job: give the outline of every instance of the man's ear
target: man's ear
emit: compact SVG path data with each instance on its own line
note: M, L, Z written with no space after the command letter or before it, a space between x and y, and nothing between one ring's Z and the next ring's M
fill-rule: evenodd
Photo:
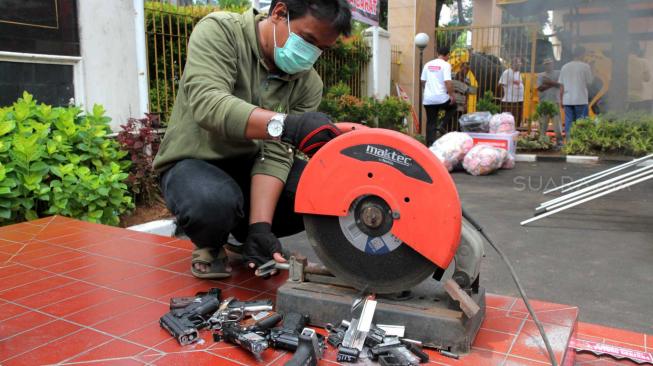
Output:
M275 6L275 8L270 11L269 17L271 21L275 24L282 22L287 20L288 9L286 4L282 2L278 2Z

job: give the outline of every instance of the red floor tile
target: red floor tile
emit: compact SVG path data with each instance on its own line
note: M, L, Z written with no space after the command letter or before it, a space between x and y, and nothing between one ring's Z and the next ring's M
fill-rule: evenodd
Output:
M18 231L26 233L30 233L34 234L40 232L43 228L43 226L39 225L35 225L31 223L27 222L23 222L23 223L16 224L9 226L3 227L3 232L4 230L11 231Z
M29 310L25 308L17 305L9 303L2 302L0 305L0 322L24 313L25 313ZM2 336L0 333L0 339Z
M110 287L122 291L137 293L139 289L157 284L162 283L178 275L167 271L144 268L141 273L137 273L121 281L117 281L111 284Z
M42 267L43 270L60 274L64 274L71 271L91 265L93 263L88 255L81 254L81 256L73 259L64 260L48 265Z
M236 365L243 365L206 352L198 351L199 352L180 353L167 355L154 362L153 364L159 366L185 365L204 366L212 366L219 365L223 366Z
M126 358L122 359L112 359L99 361L83 362L75 363L74 366L140 366L147 365L146 363L138 361L134 359L130 358Z
M637 333L625 330L611 328L595 324L591 324L582 322L578 322L578 333L588 335L600 337L626 343L637 345L644 345L644 334Z
M6 362L5 366L18 365L26 365L49 364L59 363L95 346L105 342L111 338L108 336L88 329L84 329L80 331L58 339L17 357L13 358Z
M276 289L282 285L287 281L288 275L288 271L282 271L281 273L275 276L268 278L254 277L248 280L238 284L239 286L254 290L269 291L276 291Z
M2 278L2 281L0 281L0 291L9 289L27 284L33 282L41 280L48 277L52 277L54 275L38 270L30 270L32 271L27 271Z
M541 336L535 324L531 321L527 321L510 351L511 355L538 361L546 362L549 358ZM544 328L552 348L558 361L561 362L568 345L568 340L570 336L572 329L568 327L554 325L544 324Z
M482 349L501 353L505 353L509 350L515 339L516 335L513 334L503 333L491 330L484 329L480 329L473 344L473 347Z
M67 285L56 288L26 297L16 300L17 303L27 306L31 308L38 309L58 302L96 289L96 287L86 283L77 281L74 281Z
M182 274L191 274L190 267L190 255L189 253L186 257L182 259L175 262L170 263L162 267L163 268Z
M565 309L571 307L568 305L551 303L537 300L530 300L531 307L533 308L535 312ZM528 309L526 307L522 299L518 299L510 310L519 312L528 313Z
M54 318L43 314L32 311L17 316L6 320L0 323L0 337L4 338L12 336L16 334L55 320Z
M436 353L430 353L431 363L439 365L446 365L459 366L467 365L474 366L502 366L507 355L499 353L483 350L475 350L471 353L463 356L458 360L446 357Z
M4 364L5 360L32 350L66 335L77 331L81 328L69 323L61 321L57 321L49 323L41 324L35 323L30 326L34 329L5 340L0 340L0 363ZM32 365L41 364L40 362L29 364ZM1 330L0 334L4 334ZM23 364L28 366L28 363Z
M158 319L154 322L148 323L139 329L122 336L124 339L149 347L153 347L166 341L170 340L172 337L169 332L160 327ZM164 312L159 315L164 315Z
M194 246L190 240L177 239L175 240L170 242L166 242L164 245L169 247L173 247L181 249L192 250L194 249Z
M157 320L169 310L169 306L159 303L148 303L148 304L116 317L94 325L92 328L118 336L128 333L143 324L147 324Z
M85 309L67 316L66 319L83 325L90 326L118 316L129 311L136 309L148 303L147 300L129 295L120 295L103 303Z
M76 296L42 308L41 311L56 316L62 317L108 301L116 297L122 295L118 292L102 288L98 288L98 289Z
M31 271L33 270L31 268L20 264L12 263L0 263L0 279L3 283L5 279L9 277L15 276L19 274Z
M222 290L222 298L234 297L239 300L249 300L257 296L262 293L253 290L245 289L237 287L230 287L224 288L220 287Z
M0 239L16 242L22 243L23 242L28 241L33 239L35 235L30 233L26 233L18 231L7 231L3 232L0 232Z
M509 310L515 302L515 298L500 295L492 294L486 294L486 306L505 310Z
M573 327L577 323L578 313L578 308L574 307L562 309L536 312L536 314L540 322L549 324L560 325L568 327ZM528 319L532 319L530 315L528 315Z
M74 248L80 248L100 243L105 243L109 244L110 239L114 237L113 234L93 231L81 231L79 232L53 238L42 239L49 243Z
M653 335L649 334L647 335L645 335L646 341L646 345L648 352L653 352Z
M26 244L22 243L3 240L0 240L0 251L9 254L14 254L18 251L22 249Z
M125 358L135 356L146 350L146 348L127 342L120 340L112 340L105 344L99 346L71 359L70 362L90 361L117 358Z
M197 342L191 345L181 346L170 334L167 339L153 347L152 350L159 352L167 353L186 352L201 351L209 349L227 347L232 346L222 342L217 343L212 340L212 335L207 331L200 331L200 337L204 340L201 342Z
M0 298L11 301L14 301L18 299L36 294L72 283L74 280L64 277L55 275L23 285L15 287L11 289L0 292Z
M180 275L174 275L174 276L162 282L141 288L133 292L135 294L153 299L159 298L171 293L180 288L183 288L195 284L200 280L193 277L186 276Z
M641 345L637 345L626 343L621 342L608 339L601 343L617 346L623 348L634 350L642 352L646 352L646 348L643 344Z
M517 334L525 320L517 318L505 316L492 316L485 318L481 326L484 329L498 331L506 333Z
M140 232L131 231L127 231L128 235L126 235L127 238L141 241L149 243L153 243L162 244L168 243L178 240L174 237L170 237L153 234Z
M506 359L506 361L503 366L543 366L550 365L550 363L532 360L511 356Z

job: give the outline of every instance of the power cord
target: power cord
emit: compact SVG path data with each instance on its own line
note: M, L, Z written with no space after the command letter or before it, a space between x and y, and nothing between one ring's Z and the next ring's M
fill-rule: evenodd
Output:
M498 254L507 266L519 292L530 314L540 333L546 347L550 360L552 366L558 366L555 356L545 331L542 325L531 306L529 301L513 267L504 253L493 242L486 234L482 226L477 223L475 219L470 216L463 207L462 212L463 217L481 234Z

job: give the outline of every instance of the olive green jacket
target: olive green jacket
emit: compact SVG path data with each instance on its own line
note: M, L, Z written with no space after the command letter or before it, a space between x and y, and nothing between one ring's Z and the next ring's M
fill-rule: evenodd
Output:
M274 176L285 182L293 161L294 155L290 145L270 140L245 140L246 125L250 115L256 107L293 114L316 110L321 100L323 84L318 74L313 70L293 75L276 75L269 73L264 61L258 38L258 22L265 17L252 9L243 14L220 12L209 14L196 25L190 37L186 65L178 88L178 92L167 129L154 163L155 170L160 174L180 160L190 158L216 161L221 159L242 157L246 158L261 157L265 159L257 158L251 173Z

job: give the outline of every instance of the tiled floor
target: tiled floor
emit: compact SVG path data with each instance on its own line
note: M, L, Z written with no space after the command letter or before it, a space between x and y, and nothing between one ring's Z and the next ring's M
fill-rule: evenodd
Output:
M286 279L280 275L268 281L256 278L248 271L238 271L232 278L222 281L204 281L193 278L189 272L190 242L77 221L61 217L54 217L0 228L0 365L72 364L77 365L246 365L253 364L282 365L291 355L269 349L258 362L240 349L225 343L214 343L205 333L205 343L181 348L158 324L158 318L167 311L167 302L171 296L188 295L213 287L220 287L226 296L235 296L241 299L274 298L275 289ZM537 330L527 314L522 302L510 297L488 295L487 316L475 342L473 352L457 361L432 353L432 363L440 365L545 365L547 358ZM559 361L567 354L567 364L583 365L617 365L611 358L568 352L565 343L575 330L579 338L604 342L649 352L653 349L653 338L640 334L581 323L575 328L578 311L575 307L533 301L548 333ZM329 348L324 364L335 364L335 351ZM619 364L632 364L626 360Z

